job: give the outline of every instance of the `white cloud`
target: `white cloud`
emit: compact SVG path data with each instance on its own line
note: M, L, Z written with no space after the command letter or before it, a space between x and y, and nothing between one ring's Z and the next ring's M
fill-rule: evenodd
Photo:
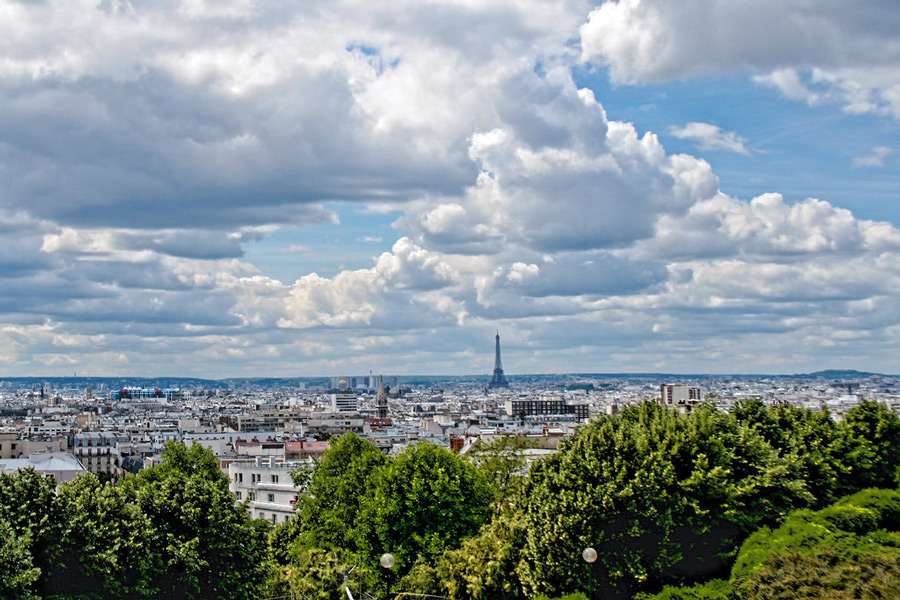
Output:
M884 160L891 152L891 148L884 146L877 146L872 149L870 154L865 156L855 157L852 161L852 166L855 168L866 167L879 168L884 166Z
M492 333L499 325L514 352L510 370L636 370L651 365L731 370L748 366L810 364L827 341L835 357L861 355L893 365L884 348L899 341L900 231L890 224L860 220L847 210L813 199L790 203L775 192L746 201L723 194L710 164L691 155L668 153L655 134L609 118L599 99L572 79L579 52L570 44L591 8L580 2L407 2L374 5L195 1L160 5L54 1L4 4L0 40L0 349L9 374L50 370L208 375L325 373L379 367L391 372L490 372ZM825 1L808 14L798 4L700 1L688 4L625 0L601 4L581 30L583 58L609 65L617 81L654 81L751 66L759 82L811 103L838 102L849 111L890 113L896 105L894 12L876 20L872 8ZM396 242L379 256L353 256L354 268L293 274L286 285L250 262L244 249L291 225L299 232L283 249L306 261L329 252L303 225L345 227L326 203L352 203L379 213L398 213ZM748 153L743 138L710 124L692 123L671 132L713 150ZM391 238L355 232L343 239L377 243ZM883 162L888 152L876 147L858 166ZM717 28L704 26L691 10L717 14Z
M900 27L900 12L893 0L878 0L860 5L833 0L817 1L814 6L803 2L731 0L699 0L688 3L675 3L662 0L608 0L593 11L581 29L582 59L609 66L612 79L621 82L661 81L713 72L734 72L749 67L757 71L756 81L779 88L788 98L816 103L825 101L839 103L849 112L888 114L900 120L900 42L895 34Z
M680 139L695 140L701 150L719 150L733 152L746 155L750 154L745 145L746 140L733 132L727 132L712 124L696 122L691 122L682 127L670 127L670 134Z

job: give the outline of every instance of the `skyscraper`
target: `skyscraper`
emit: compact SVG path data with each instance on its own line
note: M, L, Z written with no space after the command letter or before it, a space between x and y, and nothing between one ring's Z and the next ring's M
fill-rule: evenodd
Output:
M509 388L509 384L503 370L501 361L500 350L500 337L497 331L495 349L495 363L492 378L488 386L490 389L503 388Z

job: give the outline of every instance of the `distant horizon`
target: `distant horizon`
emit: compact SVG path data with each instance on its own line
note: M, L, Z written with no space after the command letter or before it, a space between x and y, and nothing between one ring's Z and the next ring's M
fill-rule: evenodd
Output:
M823 377L829 374L843 374L847 377L859 376L900 377L896 374L862 371L851 369L824 369L805 373L681 373L642 371L628 372L581 372L559 373L519 373L507 374L513 384L515 377L560 377L569 376L592 377L649 377L656 378L671 377L675 378L756 377ZM362 373L345 373L341 375L314 375L229 377L221 378L171 375L157 376L123 375L112 375L94 376L90 375L54 376L29 375L23 376L0 375L0 381L15 380L100 380L107 379L130 380L192 380L216 382L234 381L281 380L303 380L330 379L342 377L368 377ZM490 379L491 374L435 374L421 373L417 374L373 373L374 376L382 375L386 377L435 379L452 378Z

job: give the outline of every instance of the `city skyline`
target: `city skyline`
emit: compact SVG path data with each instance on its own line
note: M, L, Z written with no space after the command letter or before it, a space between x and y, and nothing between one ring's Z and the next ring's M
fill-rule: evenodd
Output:
M900 6L889 0L858 4L703 0L682 6L660 0L388 3L384 4L183 0L135 5L123 0L20 3L3 2L0 45L0 374L11 376L287 377L345 373L445 374L492 373L494 333L499 330L508 373L806 373L832 368L894 374L900 361L900 145Z

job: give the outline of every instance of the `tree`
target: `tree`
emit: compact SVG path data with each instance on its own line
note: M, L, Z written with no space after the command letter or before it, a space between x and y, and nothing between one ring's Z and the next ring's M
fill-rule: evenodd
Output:
M433 590L413 589L408 591L446 595L453 598L469 598L476 600L495 598L519 598L525 596L517 570L522 559L526 531L524 518L520 512L505 511L499 513L474 536L463 541L459 548L446 551L434 568L437 584Z
M376 474L363 501L357 523L357 544L370 564L374 564L384 551L392 553L397 561L391 573L382 573L381 587L386 587L389 578L402 580L419 558L431 564L447 549L458 547L464 539L476 533L489 516L493 492L485 478L471 464L445 449L427 442L409 446L396 458Z
M170 442L165 445L162 463L125 480L121 485L126 493L131 494L135 502L150 523L145 539L150 557L155 596L176 599L205 598L235 599L250 597L264 580L267 569L267 537L269 525L264 522L252 520L242 506L236 505L228 487L228 479L218 467L212 452L196 443L190 447Z
M10 600L33 600L37 598L32 591L41 571L33 566L32 557L28 548L27 539L19 538L7 522L0 520L0 597Z
M52 573L54 546L58 538L61 519L54 503L56 479L37 473L32 467L12 473L0 473L0 520L14 536L16 541L4 545L4 559L10 567L6 584L10 586L10 596L17 594L26 599L34 592L39 596Z
M59 535L54 548L55 567L44 587L44 594L84 598L148 598L153 587L149 550L146 541L152 525L127 492L108 483L102 484L94 474L86 473L61 486L55 505L61 521Z
M596 589L603 588L607 597L629 597L638 590L670 581L708 577L724 570L742 538L764 523L772 523L783 517L796 502L808 502L808 496L791 460L781 456L755 431L709 405L699 405L686 415L647 401L615 416L600 416L560 446L559 452L535 465L522 499L526 524L525 565L521 576L528 594L559 594L587 588L585 566L580 558L583 548L593 546L601 556L591 567Z
M780 403L768 409L759 399L749 399L737 404L732 412L740 423L751 428L784 457L792 462L798 477L803 480L810 495L808 507L821 508L833 502L846 492L848 468L841 443L841 431L827 410L815 411Z
M309 548L321 548L355 552L357 540L355 532L361 500L370 486L370 481L389 460L375 445L351 432L336 438L332 438L330 446L316 465L312 474L302 473L308 480L308 493L300 497L298 511L302 524L299 538L302 546Z
M535 448L537 444L532 440L518 436L506 435L495 437L489 441L479 441L467 455L495 489L497 506L502 508L507 505L512 498L517 492L527 476L527 459L525 455L525 450Z
M900 418L875 401L864 401L847 412L841 425L843 453L850 472L844 479L846 494L869 487L888 488L897 486L900 469Z

